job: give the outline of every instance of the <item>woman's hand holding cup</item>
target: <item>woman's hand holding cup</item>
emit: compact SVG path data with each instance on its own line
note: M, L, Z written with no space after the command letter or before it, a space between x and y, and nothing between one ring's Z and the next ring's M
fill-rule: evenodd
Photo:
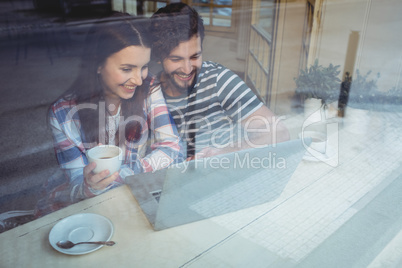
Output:
M123 159L123 155L122 151L119 147L112 145L99 145L87 151L87 155L89 163L84 169L84 177L86 181L92 189L97 190L101 190L105 189L108 185L118 178L119 174L119 170Z
M119 172L114 172L111 176L108 169L104 170L99 173L96 174L92 171L96 168L96 164L95 162L91 162L86 166L84 168L84 177L86 181L91 188L95 190L102 190L104 189L110 184L118 178L119 174Z

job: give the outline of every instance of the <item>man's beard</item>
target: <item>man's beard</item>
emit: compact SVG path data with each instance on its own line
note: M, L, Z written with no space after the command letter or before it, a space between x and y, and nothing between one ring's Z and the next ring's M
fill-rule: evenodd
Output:
M168 78L170 81L173 87L175 87L177 90L178 91L182 93L182 94L190 92L194 87L195 86L198 74L199 73L198 70L195 70L194 72L194 76L191 83L185 86L181 86L180 84L176 82L175 75L177 73L170 73L168 74Z

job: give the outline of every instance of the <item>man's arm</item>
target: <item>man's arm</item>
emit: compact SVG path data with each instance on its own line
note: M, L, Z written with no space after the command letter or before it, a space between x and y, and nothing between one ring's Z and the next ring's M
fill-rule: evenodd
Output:
M242 144L240 144L239 149L253 148L262 146L272 144L283 142L289 140L290 136L288 130L282 121L283 117L278 117L268 108L264 105L263 105L249 116L241 121L241 124L243 133L243 137L241 140Z
M289 138L289 133L287 129L281 121L281 118L275 116L273 112L261 102L255 94L237 74L223 66L212 62L207 62L216 73L216 93L220 102L221 107L225 110L225 112L231 119L233 123L237 124L235 130L236 134L231 144L223 148L208 147L201 150L196 156L201 158L219 154L232 152L254 147L259 147L288 140Z
M268 108L264 104L261 107L240 122L242 134L242 138L232 147L228 146L224 148L220 148L206 147L189 160L196 158L201 158L238 151L250 148L256 148L286 141L290 139L289 131L283 123L282 121L282 117L278 117Z

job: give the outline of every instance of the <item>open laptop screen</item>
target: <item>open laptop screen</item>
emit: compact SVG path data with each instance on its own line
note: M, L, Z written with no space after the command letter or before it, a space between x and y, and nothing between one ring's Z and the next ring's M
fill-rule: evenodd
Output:
M223 155L180 163L169 168L151 173L138 174L127 178L127 182L145 214L156 230L167 228L219 215L271 201L279 197L305 153L301 140L295 140L261 148L245 150Z

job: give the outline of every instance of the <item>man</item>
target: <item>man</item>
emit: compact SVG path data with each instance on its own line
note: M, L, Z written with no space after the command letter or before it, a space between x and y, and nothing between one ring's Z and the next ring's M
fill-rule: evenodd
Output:
M199 15L194 9L183 3L174 3L160 9L151 17L152 32L154 36L152 51L154 59L162 65L162 71L158 76L170 111L187 149L187 157L204 157L289 140L289 134L286 128L258 98L237 75L220 64L202 61L202 44L204 37L204 29L203 22Z

